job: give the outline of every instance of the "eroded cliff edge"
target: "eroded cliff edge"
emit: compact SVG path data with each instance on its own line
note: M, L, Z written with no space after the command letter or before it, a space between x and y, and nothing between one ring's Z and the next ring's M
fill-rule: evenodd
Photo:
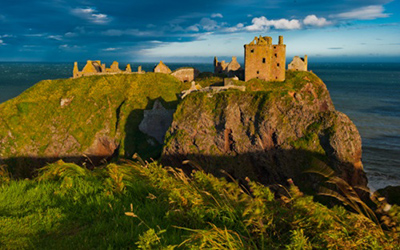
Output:
M113 156L129 158L135 153L146 159L158 157L162 151L162 162L166 165L185 168L182 162L189 159L199 164L203 168L221 177L221 168L238 179L250 178L266 184L283 183L290 177L298 184L307 183L318 185L304 171L319 161L324 162L334 169L346 180L353 185L366 186L367 180L361 164L361 140L357 129L347 116L335 110L325 84L312 72L288 72L284 82L267 82L255 79L247 82L235 81L234 84L247 87L245 92L234 90L219 93L209 92L190 93L183 101L178 98L181 91L189 88L190 84L181 82L169 75L151 73L136 75L93 76L75 79L64 79L40 82L17 97L0 105L0 163L8 165L16 176L23 177L31 176L32 170L59 159L95 165ZM145 124L151 124L142 132L139 128L142 121L152 114L162 113L163 109L151 110L157 99L168 114L177 109L163 145L160 131L152 132L148 129L169 128L168 124L158 124L149 118ZM211 75L204 74L195 81L203 87L221 84L222 79Z
M265 184L284 183L290 178L300 185L305 183L304 187L313 189L314 177L304 171L322 162L334 169L341 177L354 186L366 186L367 180L361 161L361 139L357 129L350 119L344 114L335 110L326 86L315 74L308 72L288 72L287 80L281 84L254 80L236 83L247 86L247 92L233 91L214 93L192 93L179 104L174 116L172 125L167 133L161 161L166 165L188 167L183 161L190 160L211 173L222 176L221 169L225 170L229 175L242 180L248 177L253 180L257 180Z

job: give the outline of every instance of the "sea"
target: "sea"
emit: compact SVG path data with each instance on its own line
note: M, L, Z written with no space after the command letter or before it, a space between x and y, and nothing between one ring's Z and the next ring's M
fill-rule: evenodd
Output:
M363 155L362 159L369 181L369 186L373 191L391 185L400 186L400 63L309 63L309 69L318 75L326 84L336 109L346 114L356 125L362 138ZM68 78L72 76L73 63L0 63L0 103L15 97L41 80L48 79ZM203 72L208 71L213 72L213 65L201 63L167 63L172 70L183 66L192 66ZM130 63L134 71L140 64L145 71L151 71L157 63ZM86 63L82 62L78 64L82 67ZM121 63L120 68L126 67Z

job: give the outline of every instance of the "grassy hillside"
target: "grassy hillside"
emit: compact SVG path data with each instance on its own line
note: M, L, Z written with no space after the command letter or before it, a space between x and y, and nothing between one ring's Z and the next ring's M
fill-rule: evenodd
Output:
M176 108L178 100L177 94L189 87L187 83L182 83L175 78L166 74L147 73L145 74L92 76L73 79L45 80L40 82L24 92L19 96L0 105L0 141L2 146L0 150L0 158L29 156L42 157L80 156L84 153L89 154L88 150L97 138L104 136L115 140L119 147L119 154L129 156L136 152L146 157L158 155L162 146L139 131L138 126L143 117L143 110L151 108L155 99L160 99L166 108Z
M314 201L312 197L303 195L293 184L289 190L283 191L281 198L275 199L269 188L250 181L245 189L234 182L228 182L197 170L190 178L177 170L161 167L155 163L143 165L138 163L126 162L119 165L112 164L90 171L73 164L67 164L60 161L41 170L39 176L34 180L10 180L6 172L2 172L0 186L0 248L16 249L25 248L50 249L120 249L124 248L159 249L336 249L399 249L399 227L392 227L392 231L382 231L378 225L362 215L349 212L342 207L328 208ZM400 220L398 207L393 206L390 213L397 213L397 217L391 217L396 221Z

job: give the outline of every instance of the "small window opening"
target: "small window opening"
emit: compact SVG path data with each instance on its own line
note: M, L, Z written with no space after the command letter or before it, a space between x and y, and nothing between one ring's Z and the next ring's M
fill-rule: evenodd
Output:
M277 57L277 53L275 53L275 57Z
M281 66L279 65L281 64L277 63L277 67Z
M259 71L257 71L257 74L259 74Z
M250 49L252 50L249 52L254 53L254 49Z
M262 61L264 63L266 63L266 59L264 57Z
M275 79L278 79L278 77L275 77Z

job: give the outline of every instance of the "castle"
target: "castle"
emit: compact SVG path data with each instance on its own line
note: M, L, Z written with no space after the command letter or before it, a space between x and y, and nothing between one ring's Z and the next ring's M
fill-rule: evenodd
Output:
M247 81L254 78L261 79L268 81L285 81L286 54L286 46L283 42L283 36L279 36L279 43L274 45L271 37L261 37L255 37L251 43L244 45L245 55L245 81Z
M219 61L217 57L214 57L214 74L223 74L233 79L239 78L247 81L254 78L269 81L284 81L286 72L286 46L283 42L283 36L279 36L278 44L272 44L272 38L267 36L255 37L252 42L244 45L244 52L245 66L243 70L236 57L232 57L231 62ZM101 61L94 61L88 60L82 71L79 71L77 62L74 63L73 74L73 78L93 75L116 74L144 74L140 65L137 72L133 72L129 63L124 71L120 70L118 62L113 62L110 68L106 68L105 64L101 64ZM153 72L158 73L170 74L183 82L192 82L199 74L199 70L188 67L178 69L173 72L161 61L158 65L154 67ZM306 54L304 58L295 56L293 60L288 66L288 70L297 71L307 71L308 65L308 59Z
M229 64L224 61L218 61L217 57L214 58L214 73L224 73L229 77L235 76L247 81L254 78L269 81L285 81L286 65L286 46L283 42L283 36L279 36L278 44L272 44L272 38L267 36L260 36L254 38L252 42L244 45L244 55L245 63L244 72L240 65L237 61L236 57L232 57L232 60ZM307 71L308 62L307 61L307 56L301 58L296 55L288 67L289 70L300 71Z

